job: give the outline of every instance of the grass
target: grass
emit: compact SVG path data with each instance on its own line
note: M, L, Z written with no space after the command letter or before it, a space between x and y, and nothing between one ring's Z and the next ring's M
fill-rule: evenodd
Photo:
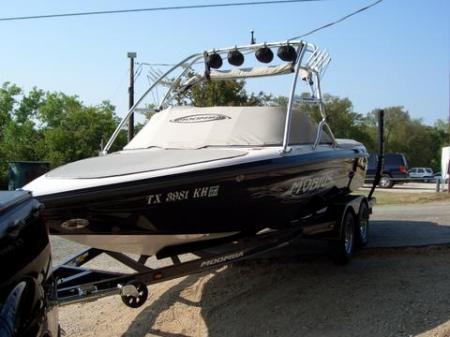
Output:
M446 201L450 202L450 196L447 192L435 193L424 192L422 193L398 192L391 192L375 191L374 195L376 199L376 205L402 204L420 204L439 201L445 202Z

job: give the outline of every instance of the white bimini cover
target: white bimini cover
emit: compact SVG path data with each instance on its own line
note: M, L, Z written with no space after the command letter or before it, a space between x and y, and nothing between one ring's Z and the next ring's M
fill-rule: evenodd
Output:
M168 149L196 149L209 146L278 146L282 144L286 117L286 109L277 107L173 107L155 114L144 128L138 133L124 149L140 149L152 147L158 147ZM301 112L295 110L291 126L290 144L313 144L317 131L317 125ZM330 142L329 137L323 132L322 142Z
M294 72L294 67L290 64L285 64L277 66L260 67L250 68L237 68L230 70L212 70L209 77L213 80L218 80L237 79L244 78L261 77L268 76L281 75L290 73Z

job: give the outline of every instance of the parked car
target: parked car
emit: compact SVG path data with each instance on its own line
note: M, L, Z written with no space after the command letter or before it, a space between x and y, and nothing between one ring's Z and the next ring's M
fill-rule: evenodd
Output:
M382 175L379 184L380 188L392 188L396 184L404 183L409 177L408 172L408 163L406 158L404 154L400 153L386 153L384 157L384 165ZM375 175L377 165L378 161L378 155L372 152L369 156L367 173L366 176L366 182L368 183L373 182Z
M30 196L30 192L20 191L8 192L0 190L0 264L1 268L0 279L0 337L6 337L27 336L32 337L60 337L57 312L55 287L51 275L51 259L49 238L46 227L40 215L42 205Z
M415 167L411 169L408 172L410 178L415 178L423 180L425 182L429 182L434 180L433 174L433 170L431 168L423 167Z

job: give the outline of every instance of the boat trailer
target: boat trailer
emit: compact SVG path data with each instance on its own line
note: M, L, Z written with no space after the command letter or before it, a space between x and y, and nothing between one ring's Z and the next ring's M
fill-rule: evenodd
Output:
M133 308L141 306L146 300L148 296L147 285L153 284L215 268L269 251L283 246L301 234L301 229L293 229L282 233L264 233L251 238L243 238L216 248L220 248L220 253L210 253L206 250L198 251L198 258L185 262L180 261L179 255L171 255L172 265L155 269L145 266L148 256L141 256L136 260L124 254L92 248L88 248L65 262L54 270L53 274L57 287L57 298L60 305L92 300L111 295L119 294L126 305ZM137 272L130 274L83 268L85 264L101 254L106 254Z
M208 242L164 249L155 256L159 258L170 257L172 265L155 269L144 265L150 256L141 256L136 260L122 253L90 248L67 260L53 271L54 289L52 298L60 305L92 300L118 293L126 306L137 308L144 304L148 297L147 285L154 284L196 273L202 272L259 255L288 245L298 238L319 238L328 240L332 257L337 264L345 264L349 261L355 249L365 247L369 238L369 219L375 199L373 194L381 176L384 154L384 111L380 110L378 116L378 133L379 159L373 185L367 197L359 195L349 195L339 198L329 205L292 223L288 228L264 231L252 236L239 234L225 242L213 240L210 247L204 247ZM105 254L133 269L136 273L129 274L97 270L81 267L101 254ZM179 259L181 254L193 253L198 258L184 262Z
M87 249L70 258L52 271L56 290L56 301L61 305L70 304L78 302L95 300L99 298L116 294L120 295L124 304L132 308L137 308L144 304L148 297L148 285L154 284L189 275L202 272L259 255L288 245L296 239L301 238L321 238L329 241L332 255L336 262L342 264L347 263L353 253L354 247L363 246L368 241L368 222L373 200L369 200L363 196L347 196L332 205L307 216L294 223L287 228L262 231L255 235L237 235L226 242L201 242L196 246L170 248L157 254L157 259L170 257L172 265L154 269L146 265L149 256L141 256L135 259L121 253L92 248ZM113 272L93 269L82 267L86 263L102 254L105 254L135 271L134 273ZM180 258L180 254L192 254L197 257L183 263ZM203 247L209 243L211 247ZM348 218L353 219L349 223Z

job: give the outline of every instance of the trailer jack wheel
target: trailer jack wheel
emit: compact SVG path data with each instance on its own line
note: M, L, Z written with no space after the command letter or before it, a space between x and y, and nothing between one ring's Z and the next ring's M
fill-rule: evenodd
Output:
M121 298L124 304L132 308L138 308L144 304L148 297L148 291L147 287L144 283L137 281L131 281L125 285L121 287Z

